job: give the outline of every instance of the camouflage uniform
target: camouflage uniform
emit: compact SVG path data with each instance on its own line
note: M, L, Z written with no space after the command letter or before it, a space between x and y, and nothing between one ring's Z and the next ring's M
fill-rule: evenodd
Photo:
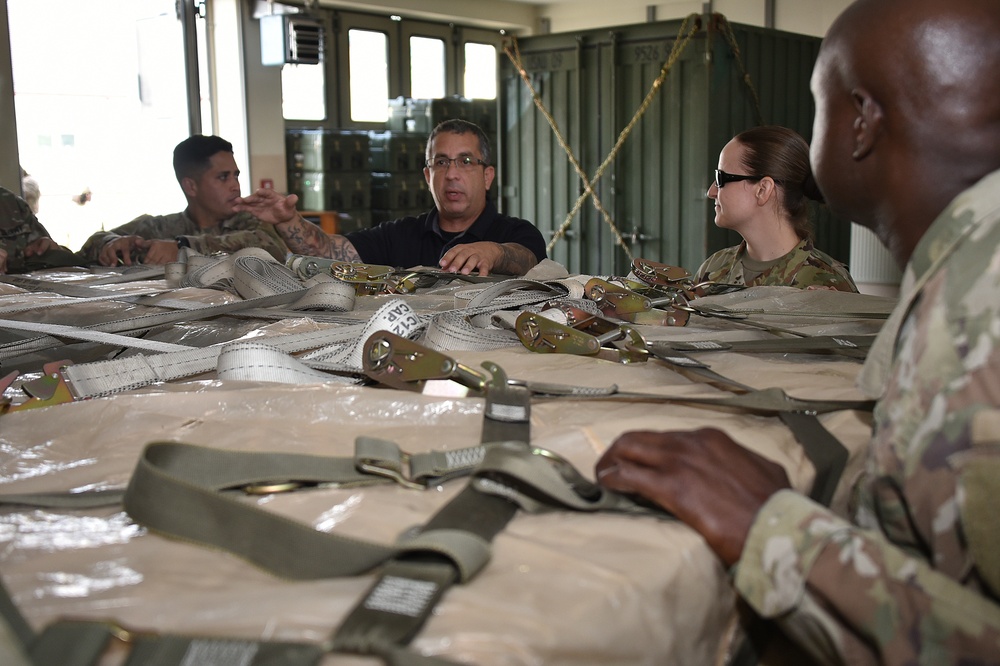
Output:
M0 186L0 247L7 252L7 273L22 272L25 268L24 250L26 246L37 239L50 236L38 220L26 202L14 193Z
M780 261L749 282L745 282L742 260L746 252L746 242L714 253L703 263L696 273L696 282L710 282L751 286L791 286L801 288L812 286L832 287L840 291L857 292L857 288L846 267L815 247L810 240L804 239Z
M219 252L232 253L245 247L258 247L264 249L281 262L285 261L288 249L278 235L273 226L260 221L250 213L239 213L208 229L202 229L184 212L161 216L143 215L109 232L96 232L86 242L80 251L87 261L97 263L101 248L108 242L125 235L136 235L149 240L174 240L182 236L186 238L191 248L202 254L209 254Z
M904 274L901 300L876 342L861 373L861 389L878 400L866 474L857 485L854 525L789 490L778 493L760 510L736 571L735 584L746 600L765 617L777 619L784 629L826 661L852 663L1000 663L1000 467L1000 174L998 170L958 197L932 225L917 246Z

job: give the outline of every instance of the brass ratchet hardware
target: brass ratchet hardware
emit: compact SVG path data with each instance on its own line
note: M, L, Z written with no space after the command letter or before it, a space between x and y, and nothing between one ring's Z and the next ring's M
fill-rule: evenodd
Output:
M43 367L43 376L22 383L20 388L28 397L27 401L14 405L9 398L2 397L3 392L11 385L19 374L15 371L0 379L0 414L51 406L75 401L75 399L66 382L62 370L73 362L67 360L46 363Z
M648 286L660 289L679 290L689 300L701 297L728 293L745 289L745 285L708 282L694 283L691 274L685 269L643 259L634 259L632 265L632 272L637 278Z
M650 299L628 289L597 278L593 278L585 285L585 293L588 299L593 301L605 313L613 316L650 310L653 306Z
M648 294L641 294L630 289L594 277L586 284L585 293L604 313L617 319L639 324L674 326L684 326L688 321L690 314L679 308L688 302L684 293L677 288L672 288L668 291L647 288Z
M639 258L635 258L632 263L632 271L640 280L652 286L675 286L688 280L692 276L686 269Z
M413 341L386 331L379 331L369 336L364 345L362 355L364 371L369 378L393 388L422 391L427 382L433 380L451 380L476 391L484 391L491 379L489 375L464 365L445 355Z
M301 482L290 481L288 482L268 482L243 485L242 490L249 495L266 495L289 492L296 490L304 486Z
M594 355L611 352L619 362L628 363L645 360L646 355L645 344L640 334L631 326L615 323L594 315L578 321L574 326L563 324L536 313L522 312L515 321L515 330L522 343L530 350L541 353L567 353L579 355Z

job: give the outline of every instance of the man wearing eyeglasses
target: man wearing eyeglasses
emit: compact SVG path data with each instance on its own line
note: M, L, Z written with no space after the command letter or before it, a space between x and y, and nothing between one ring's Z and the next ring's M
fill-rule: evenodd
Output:
M296 195L284 196L269 190L261 190L244 199L237 209L251 212L260 219L272 224L293 252L343 261L360 262L398 267L435 266L449 272L464 273L522 275L547 256L542 234L530 222L500 214L486 196L495 177L489 142L482 129L470 122L455 119L442 122L429 134L424 172L436 206L424 215L402 218L343 235L329 235L300 216L295 208Z

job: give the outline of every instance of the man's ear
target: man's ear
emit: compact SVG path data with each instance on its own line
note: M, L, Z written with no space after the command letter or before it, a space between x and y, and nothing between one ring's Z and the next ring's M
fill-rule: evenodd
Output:
M183 177L180 182L183 191L187 197L192 198L196 196L198 187L197 186L197 182L193 179L189 177Z
M865 88L858 88L852 91L852 95L857 113L854 124L854 139L855 149L851 156L856 160L861 160L868 156L874 148L882 131L882 125L884 121L884 109Z
M495 168L492 166L486 166L484 169L484 173L485 189L488 191L490 188L495 177Z

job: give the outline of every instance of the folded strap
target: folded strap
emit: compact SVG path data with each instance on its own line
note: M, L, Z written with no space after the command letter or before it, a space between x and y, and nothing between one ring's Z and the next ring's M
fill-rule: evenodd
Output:
M488 560L490 543L516 513L518 506L501 495L483 494L469 485L435 515L418 534L402 542L403 550L385 565L377 581L338 629L333 640L335 649L346 652L380 655L391 663L409 664L416 655L402 650L419 631L446 590L454 583L468 581ZM493 448L501 438L515 440L510 447L526 450L530 435L530 393L523 387L510 386L501 370L494 366L493 379L487 388L481 442L486 449Z
M795 353L824 352L839 353L864 358L876 336L862 335L816 336L800 338L777 338L762 340L727 341L701 340L692 342L672 341L647 343L647 350L666 349L684 352L719 352L724 351L762 353L774 352L779 353Z
M34 664L58 664L62 666L90 666L99 662L101 656L112 640L120 640L132 646L125 666L190 666L194 664L209 664L216 666L314 666L323 657L324 649L321 645L300 643L259 641L129 632L119 627L93 622L60 621L48 627L30 646L30 655Z

